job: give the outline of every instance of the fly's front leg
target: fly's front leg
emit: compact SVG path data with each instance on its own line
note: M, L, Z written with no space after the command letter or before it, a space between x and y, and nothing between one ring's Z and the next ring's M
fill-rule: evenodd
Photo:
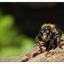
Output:
M40 42L39 43L39 50L41 54L42 52L42 50Z
M48 47L48 51L50 51L52 44L53 46L54 40L55 39L51 39L51 41Z
M41 54L42 52L42 50L40 42L41 40L41 36L42 35L38 34L35 39L36 41L39 45L39 50Z
M60 44L60 38L59 36L59 41L58 42L59 48L63 49L62 48Z
M48 50L46 54L45 53L46 58L47 56L51 56L55 53L54 52L50 52L51 46L53 45L54 41L54 39L51 39L51 41L48 47Z

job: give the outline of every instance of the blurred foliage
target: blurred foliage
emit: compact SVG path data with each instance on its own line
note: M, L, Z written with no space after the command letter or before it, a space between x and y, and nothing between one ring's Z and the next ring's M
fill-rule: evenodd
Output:
M14 26L14 22L15 20L13 16L11 15L0 15L0 58L12 56L18 56L23 54L23 55L30 51L32 47L35 43L35 40L31 38L28 37L28 36L21 33L20 35L19 33L19 29L15 27L17 26Z
M64 3L60 3L54 2L55 3L47 2L49 3L45 2L39 2L41 3L37 2L39 3L35 2L37 3L31 2L32 3L28 2L30 3L26 2L8 2L10 3L6 2L8 3L4 2L2 3L1 1L0 4L0 58L12 56L16 56L23 55L30 51L33 45L36 43L34 39L35 37L38 33L41 28L41 26L45 23L51 23L56 24L56 28L59 29L61 29L64 33L64 30L63 26L64 28L64 22L63 24L64 20Z

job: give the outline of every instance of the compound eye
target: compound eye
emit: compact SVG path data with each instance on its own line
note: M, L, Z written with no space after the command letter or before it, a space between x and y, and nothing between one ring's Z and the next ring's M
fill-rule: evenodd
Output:
M58 30L57 32L54 34L58 34Z
M47 30L46 33L49 33L49 30Z
M42 33L44 32L43 30Z
M42 36L44 31L39 32L41 33Z

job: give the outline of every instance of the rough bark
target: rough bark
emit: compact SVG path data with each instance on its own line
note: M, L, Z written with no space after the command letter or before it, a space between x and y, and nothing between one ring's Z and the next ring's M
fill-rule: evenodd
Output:
M52 50L51 49L49 53L46 57L47 50L46 52L46 47L42 46L42 53L40 53L38 44L37 44L34 46L33 47L31 50L31 51L24 55L16 56L9 57L0 59L0 62L64 62L64 41L60 43L62 44L61 45L63 49L61 49L58 47ZM64 34L62 37L63 40L64 36ZM44 43L42 42L41 42L42 44Z

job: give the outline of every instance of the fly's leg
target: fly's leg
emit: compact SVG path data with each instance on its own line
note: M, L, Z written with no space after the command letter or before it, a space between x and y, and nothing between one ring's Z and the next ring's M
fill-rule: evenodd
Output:
M57 47L58 45L60 49L61 48L62 50L62 48L60 44L61 40L59 35L56 35L57 41Z
M39 45L39 50L41 54L42 52L42 50L40 42L41 40L41 36L42 35L38 34L35 39L36 41Z
M54 43L54 39L51 39L51 41L48 47L48 51L50 51L51 47Z
M41 54L42 52L42 50L40 42L39 44L39 50Z
M59 30L55 33L55 37L56 37L58 41L57 42L59 46L59 48L63 49L62 48L60 44L61 40L60 40L63 33L61 30Z
M59 43L58 41L59 48L63 49L62 48L60 44L60 36L59 39Z
M53 45L54 41L54 39L51 39L51 41L48 47L48 50L46 54L45 53L46 58L47 56L51 56L55 53L54 52L50 52L51 46Z

